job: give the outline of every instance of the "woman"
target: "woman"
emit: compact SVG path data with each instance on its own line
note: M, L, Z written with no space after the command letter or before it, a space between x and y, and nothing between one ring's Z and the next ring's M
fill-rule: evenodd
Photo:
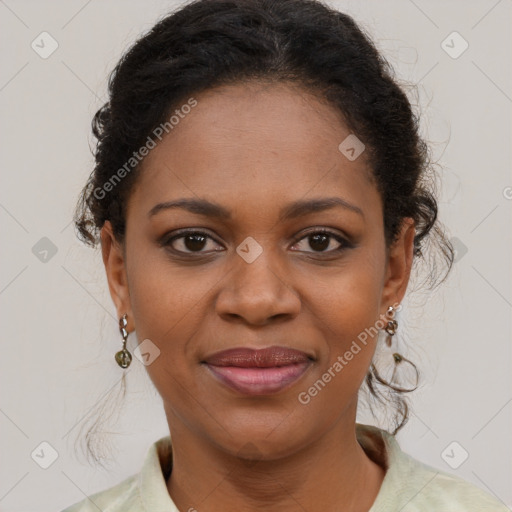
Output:
M418 135L418 122L404 93L396 84L387 63L350 17L313 0L198 0L167 16L129 50L116 67L109 83L109 102L96 113L93 126L97 140L96 165L78 205L76 222L82 241L101 246L110 292L117 311L123 346L114 356L122 372L131 365L134 356L127 348L128 335L136 331L138 356L162 398L171 435L152 444L140 473L67 509L74 511L227 511L284 510L364 512L443 510L488 511L506 510L496 499L468 482L415 460L401 450L393 435L407 422L407 405L402 395L417 385L415 366L393 346L400 327L396 314L404 299L414 261L422 258L425 241L434 238L449 271L454 253L437 220L437 204L425 178L429 167L427 146ZM376 397L387 386L398 406L394 432L356 422L358 394L363 382ZM386 376L372 360L383 342L394 369Z

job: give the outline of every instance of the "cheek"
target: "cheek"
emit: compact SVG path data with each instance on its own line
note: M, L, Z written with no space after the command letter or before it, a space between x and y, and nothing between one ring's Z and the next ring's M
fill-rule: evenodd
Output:
M166 344L178 338L183 338L192 327L197 324L194 319L201 307L201 300L214 283L208 272L201 272L197 266L179 266L172 264L165 254L165 250L147 244L135 248L133 256L129 258L127 271L129 280L130 301L136 321L136 329L140 338L155 338L156 343Z
M355 337L366 328L375 324L379 317L382 286L382 270L364 259L362 252L356 255L346 265L324 275L316 274L314 288L309 281L309 291L303 295L307 301L307 307L316 314L320 314L323 321L332 334L326 338L331 339L333 335L343 341L350 337Z
M158 348L159 355L146 369L159 392L165 388L165 394L179 392L179 383L190 379L190 366L194 356L193 351L201 336L200 329L208 319L204 304L209 292L219 279L213 272L199 272L198 267L180 268L172 265L162 256L147 258L142 254L131 260L131 264L128 270L130 290L130 301L136 323L138 343L148 340Z
M331 274L323 279L316 279L314 292L309 294L307 307L310 311L310 317L325 341L324 349L319 365L321 373L330 372L325 378L331 388L339 388L343 393L355 391L365 376L373 356L382 324L379 320L380 296L380 270L375 266L370 265L361 257L358 263L354 262L339 270L335 275ZM337 375L334 379L331 374Z
M329 296L331 300L316 298L317 309L313 313L318 330L322 332L322 337L325 341L314 376L299 391L297 398L298 403L310 417L323 418L328 423L335 422L357 399L359 389L364 381L374 354L379 334L378 311L378 302L370 279L365 287L360 280L357 293L339 293Z

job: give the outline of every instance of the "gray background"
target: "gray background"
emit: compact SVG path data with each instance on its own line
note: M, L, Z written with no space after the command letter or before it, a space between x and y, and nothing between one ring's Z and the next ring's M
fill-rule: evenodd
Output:
M131 41L177 4L169 1L0 1L0 31L2 59L0 78L2 186L0 190L1 249L0 298L2 329L0 417L2 463L0 477L0 511L57 511L138 471L150 444L168 432L161 402L137 359L130 369L125 404L106 439L115 460L107 471L89 466L73 450L88 411L118 382L122 372L114 363L113 354L121 347L115 312L108 291L100 253L83 246L76 240L71 222L75 200L92 167L90 121L105 98L107 75ZM400 328L412 342L406 351L422 370L422 386L413 396L411 420L398 439L404 450L426 463L469 480L512 506L511 279L511 229L512 179L510 174L511 40L511 0L439 1L383 0L329 2L348 13L372 34L402 80L418 83L417 98L411 88L411 98L422 111L422 131L431 142L441 177L440 216L457 248L457 258L450 279L436 292L417 291L405 301ZM45 30L59 43L56 51L44 60L30 45ZM463 40L447 36L456 30L470 46L455 59L446 52L459 53ZM46 470L39 466L51 462L52 449L40 442L50 443L58 457ZM359 421L373 422L363 409Z

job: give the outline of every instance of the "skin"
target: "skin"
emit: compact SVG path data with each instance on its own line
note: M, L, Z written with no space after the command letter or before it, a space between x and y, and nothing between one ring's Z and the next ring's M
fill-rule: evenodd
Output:
M128 202L125 245L116 242L108 220L101 231L102 252L112 298L119 318L127 312L129 333L136 329L138 341L149 339L160 349L160 355L146 368L163 401L173 443L173 469L167 485L171 497L182 512L194 507L201 512L224 510L255 511L330 511L361 512L369 510L379 490L386 471L367 456L355 437L357 394L371 363L378 339L370 337L359 353L306 406L298 401L298 393L306 391L347 351L358 335L384 317L389 305L399 305L406 291L413 258L414 222L406 218L399 238L387 251L385 244L381 198L370 176L365 154L351 162L337 148L350 132L336 110L309 92L288 84L252 83L219 87L195 96L199 104L144 159L142 171ZM274 395L248 396L232 391L212 377L200 361L217 351L240 346L258 348L280 344L313 354L315 360L304 375L290 387ZM339 206L281 222L277 221L281 209L292 201L337 196L362 209L363 215ZM148 212L157 204L181 198L208 199L232 211L231 220L221 219L177 209L166 209L149 218ZM181 228L194 228L212 237L192 244L181 238L162 247L157 241ZM248 236L254 238L264 251L249 264L235 250ZM316 227L327 229L345 238L351 245L328 238L323 249L310 241ZM184 254L172 254L171 247Z

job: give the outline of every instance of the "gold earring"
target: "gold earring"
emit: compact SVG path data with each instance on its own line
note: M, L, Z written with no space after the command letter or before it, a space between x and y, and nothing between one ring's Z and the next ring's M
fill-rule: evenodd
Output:
M119 328L123 339L122 342L123 346L121 351L117 352L115 355L115 359L117 363L123 369L128 368L132 360L132 357L130 353L126 348L128 333L126 329L127 323L127 314L124 314L122 318L119 321Z
M383 384L387 385L397 391L408 392L415 390L418 384L419 376L416 366L409 360L397 352L393 352L394 367L390 380L386 381L381 377L375 369L375 373L377 380ZM409 389L403 388L394 384L396 373L399 367L402 362L408 363L414 369L416 382L414 387ZM387 334L386 341L386 345L391 348L394 334L395 335L398 328L398 322L393 318L395 310L393 306L389 306L387 311L386 316L391 317L392 319L388 321L385 328L384 328Z
M398 324L396 320L393 319L388 321L385 330L388 334L387 338L386 339L386 343L388 347L391 347L392 343L392 338L395 334L398 327ZM391 318L394 314L394 310L393 306L389 306L387 311L386 316L391 316Z
M387 334L386 341L386 345L391 348L392 345L392 339L398 329L398 325L397 320L393 319L388 321L385 330ZM403 358L400 353L394 352L393 357L395 364L391 378L389 383L393 383L395 376L396 371L399 363L402 362ZM393 317L394 313L394 309L393 306L389 306L386 315Z

